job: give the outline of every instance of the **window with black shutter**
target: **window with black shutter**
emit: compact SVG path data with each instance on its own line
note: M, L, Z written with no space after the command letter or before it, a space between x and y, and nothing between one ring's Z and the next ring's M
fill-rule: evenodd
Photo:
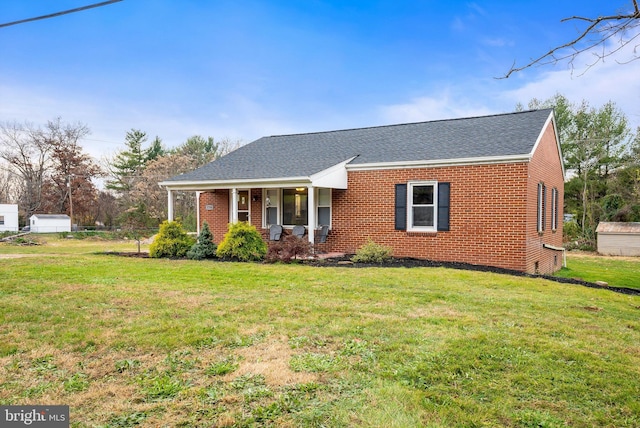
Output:
M428 182L412 182L396 184L395 189L395 229L423 232L436 231L448 231L450 227L450 183L441 183L430 181Z

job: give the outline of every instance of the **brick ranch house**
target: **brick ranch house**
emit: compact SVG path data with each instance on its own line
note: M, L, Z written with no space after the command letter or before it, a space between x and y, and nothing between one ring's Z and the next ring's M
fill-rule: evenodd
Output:
M553 110L545 109L488 116L260 138L198 169L159 183L168 190L169 220L173 220L173 191L196 191L198 205L198 225L207 220L217 243L221 241L230 222L249 221L268 239L270 225L282 225L286 235L296 225L304 226L310 243L318 242L318 230L325 225L330 228L325 243L315 243L319 251L353 253L369 239L392 248L395 256L485 265L526 272L548 274L558 270L562 263L562 220L564 169Z

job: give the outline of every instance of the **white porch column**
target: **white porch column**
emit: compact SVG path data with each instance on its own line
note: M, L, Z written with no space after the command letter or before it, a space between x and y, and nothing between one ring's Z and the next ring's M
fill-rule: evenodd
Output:
M237 223L238 221L238 189L236 188L232 188L231 215L231 223Z
M169 189L167 190L168 194L168 221L173 221L174 217L174 210L173 191Z
M312 186L308 186L308 238L310 243L314 245L315 239L316 212L315 201L315 188Z
M200 196L202 192L198 191L196 191L196 219L197 223L196 225L198 235L200 232Z

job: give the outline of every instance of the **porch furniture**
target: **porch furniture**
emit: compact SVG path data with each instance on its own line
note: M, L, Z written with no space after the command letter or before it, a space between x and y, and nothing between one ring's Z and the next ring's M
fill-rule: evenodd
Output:
M281 238L283 230L283 227L280 225L271 225L269 228L269 240L272 241L279 241Z
M292 235L298 237L298 238L302 238L305 234L306 230L305 227L300 225L297 225L293 227L292 231Z
M326 243L327 238L329 231L329 227L328 225L324 225L319 229L317 230L316 235L316 242L319 243Z

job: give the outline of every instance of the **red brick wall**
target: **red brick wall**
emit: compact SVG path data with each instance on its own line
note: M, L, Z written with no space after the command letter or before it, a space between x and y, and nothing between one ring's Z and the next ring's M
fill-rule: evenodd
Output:
M228 189L219 190L204 192L200 194L199 206L200 212L200 223L207 222L213 235L213 239L215 243L219 244L227 231L229 222L229 204L230 194ZM213 210L206 210L207 205L213 206Z
M222 241L227 230L230 219L230 214L229 210L231 198L231 194L229 189L219 189L214 191L202 192L200 196L199 211L200 209L200 223L207 221L214 237L214 241L218 244ZM252 189L250 193L250 219L252 224L261 231L262 189ZM214 209L210 210L206 209L207 205L211 205Z
M561 171L561 163L555 139L553 127L549 126L545 131L538 147L529 165L529 182L527 188L527 198L529 208L527 212L527 231L526 242L527 250L526 271L547 274L554 272L562 267L562 253L557 251L543 248L543 244L551 245L557 247L562 247L564 192L564 178ZM546 190L546 219L545 230L541 233L537 233L537 201L538 183L544 183ZM551 196L553 187L558 188L558 219L557 230L551 230L552 223L552 207Z
M352 253L370 238L377 243L393 247L395 255L494 266L533 273L549 274L561 268L562 252L543 248L543 244L562 247L562 218L564 199L564 180L553 127L551 124L545 131L530 163L445 167L439 168L363 171L350 171L347 191L333 190L333 222L329 242L330 250ZM451 183L450 214L450 230L445 232L421 233L394 230L394 184L430 180ZM544 233L537 233L537 188L540 181L546 185L546 225ZM558 190L558 217L557 230L551 230L551 194L554 187Z
M352 253L370 238L377 243L393 247L395 256L424 258L441 261L454 261L522 270L525 266L526 205L527 167L525 163L512 164L445 167L440 168L362 171L349 172L348 191L333 191L333 221L330 236L331 250ZM395 184L430 180L450 183L450 231L426 233L399 231L394 228L394 201Z

